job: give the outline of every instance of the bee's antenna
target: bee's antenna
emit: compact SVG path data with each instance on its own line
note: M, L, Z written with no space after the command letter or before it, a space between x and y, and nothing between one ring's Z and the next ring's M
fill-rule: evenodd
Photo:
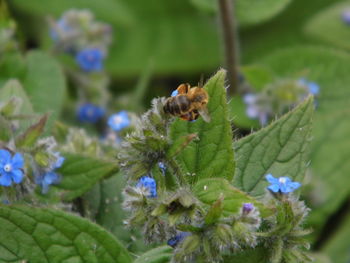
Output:
M198 87L201 88L205 87L204 86L204 74L202 73L200 77L200 79L198 83Z

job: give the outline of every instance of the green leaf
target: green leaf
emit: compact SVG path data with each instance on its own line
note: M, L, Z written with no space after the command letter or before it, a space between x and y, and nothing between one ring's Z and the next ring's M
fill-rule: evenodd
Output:
M272 18L284 10L292 0L243 0L235 1L236 5L236 13L238 20L241 25L251 25L261 23L266 21Z
M135 263L166 263L170 262L170 260L173 254L173 249L169 246L162 246L153 249L139 256L134 262Z
M235 153L237 157L236 164L236 169L233 184L237 187L253 196L259 197L265 193L265 189L268 184L265 178L266 174L271 173L276 177L287 176L296 181L302 181L305 171L308 158L308 143L310 139L311 120L314 106L312 98L309 98L292 111L270 125L234 143Z
M284 10L292 0L246 0L234 1L232 0L232 4L235 5L233 10L236 10L236 15L240 26L244 26L258 24L266 21L272 18ZM218 12L217 1L211 0L191 0L192 4L201 9L205 11Z
M21 148L22 147L30 147L34 145L39 137L43 133L48 116L44 115L43 117L39 119L39 121L28 128L23 134L19 135L16 139L16 146Z
M341 224L337 226L337 230L326 243L322 248L321 251L329 257L333 263L339 263L350 262L349 240L350 230L350 214L348 211L348 214L341 220Z
M133 17L131 11L127 7L122 1L114 0L101 0L97 2L93 0L74 0L74 2L67 0L52 0L48 2L43 2L39 0L27 1L15 0L10 3L17 8L23 11L28 11L33 14L38 15L42 15L44 16L49 15L60 16L61 14L69 9L88 9L92 11L97 17L103 19L107 22L112 23L118 25L127 25L132 23Z
M191 134L197 134L200 140L193 141L182 151L177 155L177 159L184 172L191 174L195 173L195 176L188 177L188 181L193 184L199 179L213 177L222 177L231 180L234 173L234 165L232 145L232 131L228 115L228 111L226 99L226 91L224 87L224 83L226 74L224 70L219 70L204 86L209 95L208 110L212 120L208 123L204 122L201 116L196 122L189 122L178 119L173 124L171 128L171 136L174 141L178 138Z
M347 84L350 83L349 66L350 56L346 53L310 46L312 47L298 47L280 51L264 59L260 59L259 62L271 67L271 69L282 77L287 77L301 71L308 71L307 79L317 82L320 87L320 94L317 99L318 106L315 113L313 123L313 140L311 146L311 173L310 181L313 192L308 191L312 198L310 199L313 211L310 215L310 220L316 233L325 222L330 214L332 214L349 195L350 191L350 185L343 182L347 182L350 171L350 163L346 160L350 153L350 141L343 138L347 138L350 131L350 127L349 123L350 115L348 108L350 104L350 91Z
M263 247L257 247L259 248L251 249L247 249L242 252L236 253L234 255L224 256L224 263L232 263L230 262L239 263L258 263L256 262L263 263L270 263L268 249L267 249Z
M8 142L11 138L12 135L10 123L4 118L0 115L0 142Z
M26 206L0 206L0 262L16 262L21 261L29 262L52 263L71 262L80 263L84 262L125 263L132 262L131 257L125 248L123 248L119 241L113 237L100 227L84 219L58 210L38 208Z
M12 79L8 80L0 90L0 101L8 101L12 98L17 97L20 101L19 105L20 104L18 112L15 113L19 114L28 115L33 114L33 110L31 102L30 102L26 93L23 89L21 84L18 80ZM20 129L18 130L24 130L30 126L32 122L28 120L24 120L20 122Z
M139 253L148 249L148 245L145 245L141 234L137 229L129 229L125 228L124 220L127 220L127 213L123 210L122 203L123 199L122 192L126 184L125 179L121 174L117 174L109 178L102 180L83 196L84 200L88 205L88 209L87 213L99 224L123 242L129 251Z
M337 3L318 13L311 18L307 23L304 29L305 33L329 44L332 44L338 47L350 50L350 36L349 25L343 21L342 13L350 7L350 1L344 1L346 2Z
M64 154L65 160L62 167L57 172L62 175L62 179L60 183L54 187L64 191L63 194L63 199L68 201L80 196L90 189L94 186L96 182L105 177L112 175L118 171L118 166L116 162L101 160L76 154Z
M231 185L227 180L219 178L202 179L193 187L193 192L200 201L211 206L214 203L219 199L222 195L224 199L223 202L223 210L227 212L234 213L238 213L242 207L243 203L253 203L259 210L263 218L271 215L271 210L250 196Z
M25 59L27 68L26 74L23 80L23 86L30 97L35 111L39 113L50 113L49 123L48 126L50 127L52 122L57 118L60 113L62 107L66 89L65 78L59 64L51 57L39 51L33 51L28 53Z
M212 224L217 222L221 216L223 209L223 205L224 195L220 196L218 200L213 203L208 211L208 212L204 219L205 223L208 225Z

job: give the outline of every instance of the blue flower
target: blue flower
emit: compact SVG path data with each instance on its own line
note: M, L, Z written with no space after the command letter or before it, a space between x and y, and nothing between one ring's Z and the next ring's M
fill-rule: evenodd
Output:
M345 10L342 14L342 18L344 22L348 25L350 25L350 8L349 10Z
M11 156L11 154L8 150L2 149L0 149L0 185L5 186L11 186L13 182L17 184L19 184L22 180L24 175L23 171L24 161L22 154L16 152L14 156Z
M174 248L175 247L181 242L188 236L192 234L189 232L181 232L174 237L169 239L167 242L168 245Z
M86 72L101 71L103 68L103 61L104 57L103 53L100 49L96 48L86 48L88 49L81 50L76 56L76 61L82 70Z
M178 90L177 89L175 90L171 93L171 97L177 96L178 94Z
M45 194L49 191L49 187L50 185L59 183L61 179L61 176L55 172L54 171L54 170L59 168L62 166L65 159L65 158L59 155L59 153L56 153L57 157L56 162L50 167L50 171L35 177L35 183L41 186L42 188L42 194Z
M244 203L242 207L242 210L243 214L247 215L248 214L254 209L254 205L251 203Z
M103 117L105 113L105 110L101 107L90 103L86 103L81 105L80 105L77 111L77 115L78 119L82 122L93 123L95 123Z
M55 41L55 42L60 40L60 34L72 31L72 29L67 23L66 19L62 18L56 22L55 27L51 28L50 31L50 36L53 41Z
M148 197L152 198L157 197L157 187L156 182L153 178L146 176L144 176L140 178L136 186L138 188L145 188L148 192L147 198Z
M319 85L317 83L306 80L306 79L303 78L299 80L299 84L306 86L308 90L308 92L316 96L317 94L318 96L320 88Z
M162 162L158 162L158 166L160 169L163 175L164 177L165 175L166 169L167 169L165 164Z
M130 125L130 121L128 115L126 111L121 111L116 114L111 115L108 120L108 125L115 131L119 131L129 126Z
M288 193L292 192L300 187L302 185L298 182L292 182L290 178L286 177L282 177L276 178L271 175L272 174L267 174L265 178L271 184L267 188L271 191L275 193L279 192L284 193Z

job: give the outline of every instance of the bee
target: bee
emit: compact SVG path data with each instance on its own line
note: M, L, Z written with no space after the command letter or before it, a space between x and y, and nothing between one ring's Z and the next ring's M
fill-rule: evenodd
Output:
M207 91L203 87L202 80L197 87L191 87L189 83L179 85L177 89L177 96L169 97L166 101L163 108L165 113L177 116L184 120L191 121L197 120L200 114L205 122L210 122L210 118L207 106L209 99Z

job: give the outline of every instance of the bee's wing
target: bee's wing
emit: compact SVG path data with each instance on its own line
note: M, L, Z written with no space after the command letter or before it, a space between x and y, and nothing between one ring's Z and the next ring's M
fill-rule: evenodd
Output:
M199 108L198 112L202 117L204 121L209 122L211 121L211 116L210 118L209 112L207 108L208 107L204 107L200 109Z

